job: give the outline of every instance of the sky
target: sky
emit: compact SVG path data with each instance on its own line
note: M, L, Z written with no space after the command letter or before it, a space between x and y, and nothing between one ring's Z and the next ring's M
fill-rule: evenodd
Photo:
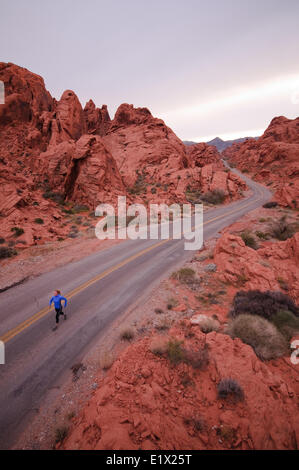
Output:
M261 135L274 116L283 115L292 119L299 116L299 0L78 0L0 0L0 61L11 62L24 67L42 76L50 93L58 100L65 89L73 89L84 106L91 97L98 107L107 103L111 118L120 104L125 102L150 109L153 115L163 119L182 140L206 141L218 136L225 139Z

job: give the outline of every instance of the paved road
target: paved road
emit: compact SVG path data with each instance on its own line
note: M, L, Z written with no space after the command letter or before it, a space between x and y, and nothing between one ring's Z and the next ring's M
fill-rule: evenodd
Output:
M9 448L13 443L20 429L32 411L38 407L44 393L55 384L61 374L76 362L92 341L147 290L153 286L160 278L167 275L178 263L182 264L195 254L191 251L184 251L184 240L127 240L113 247L93 254L81 260L54 270L0 294L0 339L5 342L6 364L0 366L0 449ZM271 193L264 187L242 175L253 192L248 198L212 210L204 214L204 240L212 237L221 229L237 220L248 211L258 207L271 198ZM63 286L63 292L70 299L68 308L70 313L68 321L63 323L56 332L50 331L54 321L54 313L47 308L49 296L56 287Z

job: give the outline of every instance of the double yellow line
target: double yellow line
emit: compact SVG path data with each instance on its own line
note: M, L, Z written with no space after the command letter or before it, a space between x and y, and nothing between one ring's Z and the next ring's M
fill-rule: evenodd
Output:
M127 258L121 262L109 268L93 278L74 289L67 294L67 298L69 299L81 292L93 284L99 281L137 258L158 247L170 241L170 239L165 239ZM0 336L0 340L5 343L9 341L43 317L51 311L51 307L47 306L14 328L10 330L1 337ZM207 221L203 223L203 226L207 225L219 219L224 218L243 209L254 202L257 202L261 197L262 195L259 189L260 194L258 198L234 210L221 215Z

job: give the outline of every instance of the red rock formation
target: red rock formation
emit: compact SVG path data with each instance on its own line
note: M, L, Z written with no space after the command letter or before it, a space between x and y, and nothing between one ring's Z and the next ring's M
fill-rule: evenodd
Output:
M280 204L285 206L296 207L299 193L299 162L298 158L299 148L299 118L292 120L282 117L276 117L271 122L269 126L264 133L258 140L250 139L240 144L234 144L223 152L224 157L235 164L242 170L251 171L256 179L267 184L271 183L271 187L276 190L275 198Z
M209 355L209 364L205 370L197 371L190 365L182 363L172 367L168 360L154 355L149 349L150 339L143 339L128 348L113 365L106 378L99 382L99 387L78 417L73 420L74 425L63 444L63 449L93 449L104 450L141 449L145 450L160 449L166 450L191 449L296 449L299 445L299 425L294 412L298 390L298 383L295 378L290 378L290 367L282 360L276 361L276 367L262 362L257 358L252 348L244 344L238 339L233 340L227 335L213 332L205 336L196 325L192 326L186 319L184 327L174 327L169 334L184 342L184 347L190 350L198 351L206 345ZM233 404L217 398L217 385L221 379L230 377L236 379L244 391L245 401Z
M115 201L115 196L122 192L138 202L186 202L186 192L190 187L197 191L205 192L220 185L229 199L240 197L244 184L233 175L225 172L216 149L205 144L197 144L190 152L162 120L154 118L148 109L121 104L111 122L106 106L97 109L91 99L86 105L84 111L75 93L70 90L65 91L59 101L54 100L46 89L42 78L17 65L0 63L0 78L5 84L5 104L0 106L0 184L3 190L3 194L0 206L3 230L6 235L11 223L22 225L33 219L29 214L32 203L43 207L42 193L49 191L59 193L64 200L80 203L92 208L99 202ZM48 207L51 211L56 205L52 203Z
M213 163L219 164L219 154L215 146L209 145L205 143L200 143L192 145L186 147L186 151L192 162L196 166L202 167L205 165Z
M241 287L246 289L271 290L280 290L281 286L279 280L283 279L290 289L290 294L293 298L295 302L299 303L299 271L298 267L299 251L299 231L293 237L285 241L279 242L267 242L265 247L255 250L245 245L244 241L238 236L226 232L217 242L214 255L215 262L219 271L219 277L222 281L227 282L237 287Z
M103 105L102 108L97 108L92 100L85 104L84 113L87 128L87 132L91 134L96 134L102 136L106 134L108 129L109 129L111 120L106 105Z

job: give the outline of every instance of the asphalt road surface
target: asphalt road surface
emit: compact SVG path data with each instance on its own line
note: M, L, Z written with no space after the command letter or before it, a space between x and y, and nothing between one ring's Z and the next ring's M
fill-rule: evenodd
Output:
M74 364L92 341L118 317L160 279L168 275L177 264L182 264L193 256L194 251L184 251L184 240L126 240L108 249L97 252L85 258L54 270L0 294L0 338L5 344L5 365L0 365L0 449L10 448L33 410L37 409L45 392L56 383L62 373ZM272 196L269 190L242 175L253 193L245 199L209 211L204 214L204 240L216 235L218 231L236 221L243 215L267 202ZM52 332L55 317L53 310L48 308L48 303L54 289L61 287L69 301L67 322L62 321L57 331Z

